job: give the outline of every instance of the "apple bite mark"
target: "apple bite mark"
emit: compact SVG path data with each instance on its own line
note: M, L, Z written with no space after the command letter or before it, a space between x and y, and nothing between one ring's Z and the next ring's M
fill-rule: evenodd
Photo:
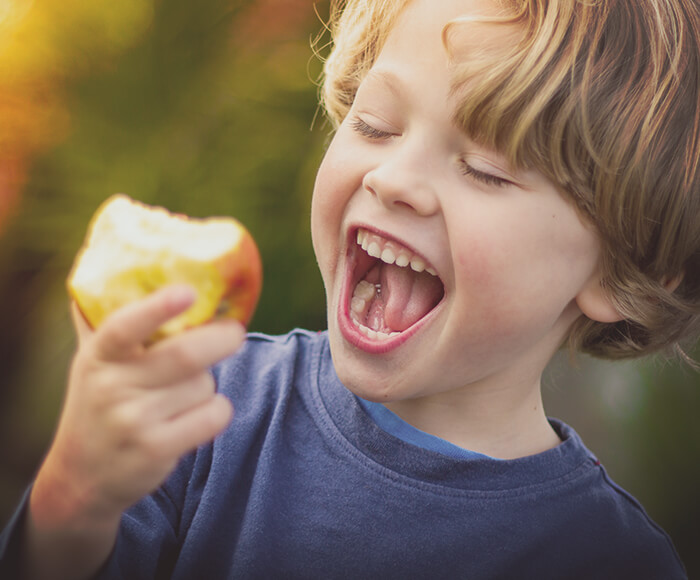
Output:
M168 284L180 283L190 285L196 292L196 300L188 310L165 323L151 339L156 340L219 317L236 318L245 325L250 321L260 293L262 281L262 268L259 252L250 234L237 220L227 217L196 219L137 202L124 195L114 195L101 205L93 217L85 242L76 259L67 283L69 293L93 328L98 327L111 312Z
M345 324L344 332L349 340L357 346L367 347L368 343L381 343L381 350L385 351L403 342L436 307L444 297L444 287L434 268L424 258L402 244L360 227L356 232L355 239L351 242L349 254L350 266L345 288L344 313L351 325Z

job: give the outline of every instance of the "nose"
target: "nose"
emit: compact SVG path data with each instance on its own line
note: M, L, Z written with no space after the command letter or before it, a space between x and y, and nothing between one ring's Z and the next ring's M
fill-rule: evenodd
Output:
M439 210L439 202L431 169L430 161L426 155L419 155L395 150L392 154L388 154L387 158L378 160L375 166L364 175L363 182L364 189L377 199L385 207L391 210L402 208L410 210L421 216L431 216Z

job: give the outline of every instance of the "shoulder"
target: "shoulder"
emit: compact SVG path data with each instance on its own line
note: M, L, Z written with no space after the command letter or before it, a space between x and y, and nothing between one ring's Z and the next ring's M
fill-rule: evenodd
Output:
M607 523L613 532L611 539L617 540L627 548L623 557L635 561L640 570L650 578L686 578L683 566L671 539L661 527L652 519L638 500L612 480L602 465L598 464L601 490L597 497L600 502L605 518L601 523Z
M259 333L250 333L243 347L234 355L222 361L212 369L218 391L230 398L233 402L239 417L242 410L255 408L260 412L265 408L276 405L279 401L287 399L294 393L308 390L310 386L316 382L320 367L325 359L330 357L326 333L296 329L284 335L270 335Z
M570 427L562 424L561 428L581 446L589 457L588 468L581 472L581 477L562 488L565 492L560 504L562 523L566 522L567 533L564 542L574 542L579 546L583 560L587 557L599 566L598 571L611 570L628 575L616 577L634 577L654 579L682 579L686 577L683 566L670 538L660 526L651 518L638 500L612 480L603 466L583 444ZM599 577L614 577L603 574Z
M314 347L316 345L327 342L327 333L324 331L313 331L296 328L285 334L274 335L258 332L249 332L246 338L246 342L239 353L234 355L225 360L230 361L263 351L267 354L274 352L288 352L294 350L303 350Z
M249 333L245 343L239 352L216 365L212 370L221 390L225 392L231 386L241 382L260 381L274 381L303 369L315 358L321 355L327 342L326 334L299 329L296 329L284 335L269 335L261 333Z

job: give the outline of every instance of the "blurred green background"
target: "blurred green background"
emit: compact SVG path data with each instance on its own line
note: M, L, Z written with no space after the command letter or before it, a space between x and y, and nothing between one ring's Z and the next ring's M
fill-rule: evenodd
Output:
M321 29L328 1L298 0L123 0L119 2L68 0L61 2L14 3L32 7L33 13L12 13L12 8L0 8L0 420L0 525L6 521L46 451L58 417L74 341L69 319L65 280L92 213L103 199L116 192L196 216L233 215L247 225L260 246L264 264L264 291L251 329L277 334L298 326L319 330L325 327L324 292L312 252L308 223L313 178L331 131L317 107L317 80L321 66L309 46ZM544 380L547 413L570 422L601 460L615 480L642 501L650 515L671 535L692 577L700 577L700 421L700 374L657 359L634 363L608 363L580 357L575 369L563 353L552 362Z

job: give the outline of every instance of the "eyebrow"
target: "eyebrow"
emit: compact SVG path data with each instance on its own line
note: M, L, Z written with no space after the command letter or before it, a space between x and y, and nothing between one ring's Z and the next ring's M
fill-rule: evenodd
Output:
M371 87L377 85L390 91L395 97L399 99L403 98L406 87L405 85L398 75L386 69L376 69L372 68L366 75L361 84L368 83Z
M388 90L396 99L400 100L405 99L404 95L407 90L407 84L402 80L400 76L388 69L376 68L371 68L362 80L362 84L367 83L372 89L375 85L380 89ZM497 151L491 151L492 154L496 155L496 161L501 170L517 181L522 181L524 176L522 171L513 167L508 163L503 154ZM459 122L459 114L457 110L452 117L452 125L463 134L466 138L471 140L471 138L465 129L463 124ZM450 91L450 97L458 98L459 92L456 88Z
M402 101L408 98L404 95L409 92L408 85L399 75L389 69L375 68L371 68L360 83L367 86L372 90L388 90L396 100ZM464 128L463 124L459 122L459 112L457 109L452 116L452 125L464 135L469 137ZM450 93L450 97L456 97L459 92L455 89L451 89Z

